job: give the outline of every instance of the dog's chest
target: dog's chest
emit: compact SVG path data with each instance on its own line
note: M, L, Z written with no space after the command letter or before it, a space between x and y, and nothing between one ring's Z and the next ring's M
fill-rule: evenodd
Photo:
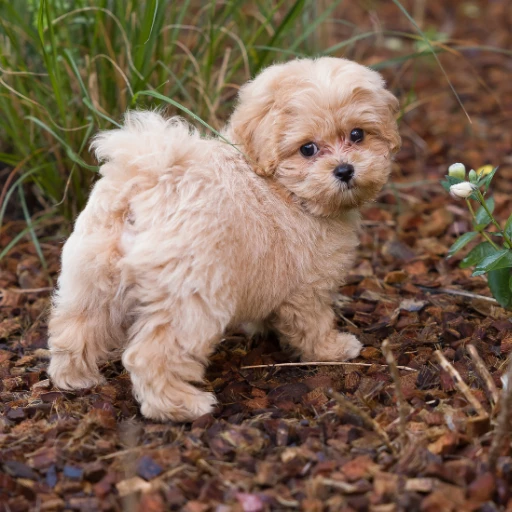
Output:
M298 288L319 285L323 287L335 288L341 282L353 263L358 242L357 237L358 215L340 219L313 218L309 216L297 219L297 222L282 231L281 244L277 244L273 251L274 257L278 260L275 267L281 269L281 276L276 276L278 281L282 281L283 289L290 287Z
M304 281L331 281L333 286L341 281L347 272L353 264L357 242L356 228L348 223L341 223L337 221L322 221L313 235L314 243L309 252L308 264L305 271Z

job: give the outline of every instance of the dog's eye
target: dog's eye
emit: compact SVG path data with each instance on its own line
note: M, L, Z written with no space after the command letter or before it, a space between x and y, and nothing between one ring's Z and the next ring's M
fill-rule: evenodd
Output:
M315 155L319 150L318 146L314 143L310 142L300 147L300 151L303 156L307 157L311 157Z
M350 140L355 143L357 143L361 142L364 138L364 133L363 129L357 128L356 128L351 131L350 136Z

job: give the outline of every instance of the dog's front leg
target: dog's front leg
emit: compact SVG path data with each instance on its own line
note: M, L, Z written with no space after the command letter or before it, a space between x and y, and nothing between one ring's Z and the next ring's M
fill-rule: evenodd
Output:
M309 288L296 292L280 305L272 319L273 325L280 334L282 341L297 350L301 355L302 360L309 361L342 361L357 357L361 351L362 345L353 334L339 332L335 326L335 317L332 307L332 300L329 291L322 289L313 290Z

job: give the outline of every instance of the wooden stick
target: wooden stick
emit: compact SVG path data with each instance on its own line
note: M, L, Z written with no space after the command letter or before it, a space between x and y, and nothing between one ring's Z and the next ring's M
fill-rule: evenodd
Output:
M489 453L489 466L492 472L496 471L496 466L498 457L503 454L501 452L505 441L509 438L510 432L510 426L512 418L512 356L509 360L508 368L503 378L503 388L499 400L501 409L499 414L494 436Z
M440 350L436 350L434 353L439 361L441 366L452 378L456 387L465 397L475 410L479 416L484 417L488 416L487 412L473 394L456 369L449 363Z
M360 409L341 394L329 389L327 395L333 398L341 405L341 407L347 410L351 413L359 417L367 427L371 429L378 435L394 456L397 456L396 451L392 445L390 440L387 434L381 426L368 414Z
M399 421L400 443L403 448L407 439L406 426L407 428L407 417L409 412L409 408L404 396L400 381L400 377L394 356L389 346L389 339L386 339L382 344L382 349L389 367L392 378L395 385L395 389L399 415Z
M441 294L445 293L446 294L455 295L483 300L490 302L494 304L498 304L497 300L491 297L489 297L459 290L444 288L431 288L423 286L420 286L421 289L428 292L436 294Z
M483 381L488 392L490 400L493 406L493 407L497 404L499 396L498 390L494 381L484 362L481 358L475 346L471 344L467 344L466 348L472 360L474 367L475 371L479 374Z
M38 293L47 292L53 290L53 287L44 287L40 288L21 289L11 288L10 287L9 291L19 294Z
M281 363L258 365L244 366L239 369L269 368L280 367L321 366L366 366L364 367L378 366L383 368L387 367L387 365L367 363L349 362L298 362L294 363ZM420 370L404 366L396 366L396 369L417 372Z

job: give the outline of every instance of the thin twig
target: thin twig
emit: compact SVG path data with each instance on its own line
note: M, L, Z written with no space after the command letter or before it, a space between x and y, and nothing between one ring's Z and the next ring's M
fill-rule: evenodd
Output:
M9 289L11 292L19 294L36 293L40 293L49 291L53 290L53 287L42 287L40 288L19 289L13 288Z
M355 324L350 320L340 313L338 311L338 315L345 323L349 324L354 327L357 328L357 325Z
M258 365L244 366L239 369L269 368L279 367L310 366L363 366L367 367L376 366L383 368L387 368L387 365L372 363L344 362L298 362L294 363L281 363ZM396 366L396 369L416 372L420 370L404 366Z
M357 485L346 482L340 480L336 480L328 478L324 478L320 477L319 481L324 485L338 489L341 493L350 494L361 492L361 488Z
M97 456L97 460L107 460L112 458L119 457L136 452L142 450L148 450L156 447L159 445L156 443L152 443L147 445L141 446L136 446L122 450L98 457Z
M384 353L395 387L399 416L400 445L403 447L407 439L406 426L407 428L407 417L409 412L409 408L405 399L401 385L400 377L394 356L389 346L389 341L387 338L382 344L382 352Z
M491 297L489 297L459 290L444 288L431 288L423 286L420 286L421 289L433 293L441 294L444 293L454 295L456 295L483 300L496 304L498 304L497 300Z
M466 348L472 360L475 370L479 375L484 383L489 395L489 398L493 406L493 407L497 404L499 396L498 390L494 381L484 362L481 358L475 346L471 344L467 344Z
M396 452L390 441L389 437L382 427L369 415L339 393L331 389L329 389L327 393L330 397L334 398L342 408L359 417L367 427L373 430L378 435L394 456L396 456Z
M497 460L500 455L505 441L509 439L510 431L510 426L512 418L512 356L509 360L508 368L503 378L503 388L499 400L501 409L499 414L494 436L489 453L489 466L492 471L496 471Z
M480 417L487 417L488 413L487 412L473 394L456 369L450 364L441 351L437 350L434 353L443 369L449 374L458 390L464 395L466 399L472 406Z
M396 222L391 220L376 221L374 220L362 220L360 225L371 227L376 226L380 226L384 225L387 226L392 227L396 226Z

